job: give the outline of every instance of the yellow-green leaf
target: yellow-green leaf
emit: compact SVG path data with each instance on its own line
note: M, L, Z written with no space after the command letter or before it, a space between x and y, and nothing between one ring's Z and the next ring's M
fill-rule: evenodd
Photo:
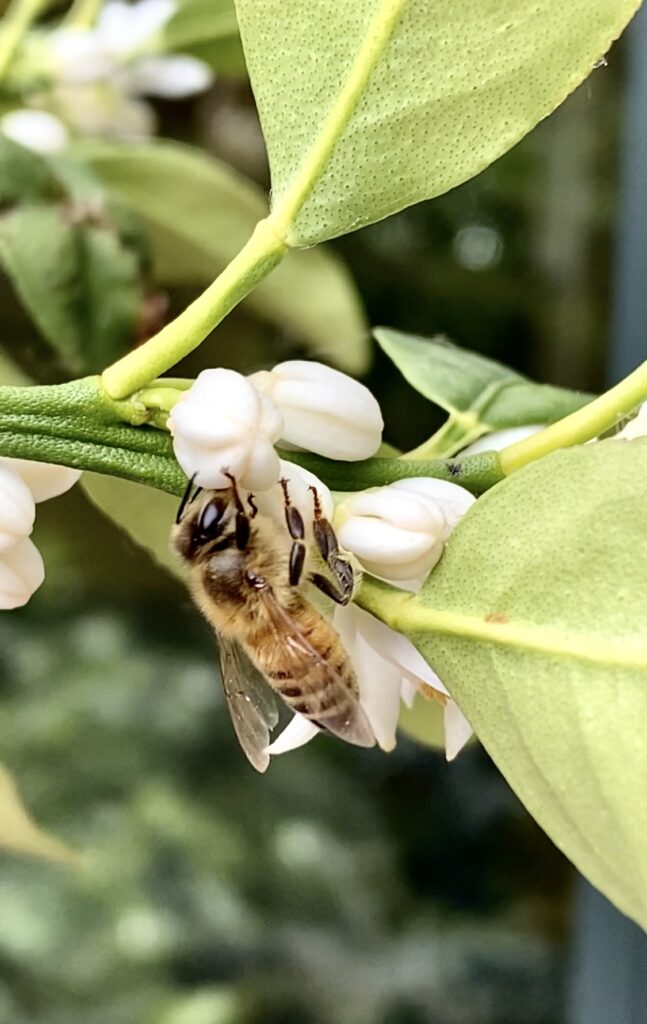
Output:
M86 472L81 479L83 488L94 504L137 543L148 551L155 561L174 575L182 576L179 560L171 551L169 543L171 529L178 507L178 499L153 488L114 477Z
M367 605L410 634L471 721L476 733L530 812L577 867L624 912L647 928L647 529L647 439L630 441L609 440L555 453L521 470L482 496L453 533L442 561L418 596L404 595L378 588Z
M450 0L316 0L235 0L247 64L270 156L275 225L292 245L309 245L376 221L415 202L443 193L488 166L557 106L586 77L639 7L639 0Z

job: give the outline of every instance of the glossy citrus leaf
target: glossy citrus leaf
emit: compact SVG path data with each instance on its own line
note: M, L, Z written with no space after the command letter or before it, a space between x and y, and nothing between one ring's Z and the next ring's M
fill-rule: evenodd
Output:
M418 201L443 193L488 166L556 107L587 76L639 7L639 0L459 0L353 0L352 4L331 0L235 0L247 64L269 152L275 225L291 245L310 245L380 219Z
M370 609L385 615L391 602L391 623L408 631L472 723L476 733L532 815L576 866L624 912L647 927L647 535L644 512L647 502L647 440L626 441L608 440L555 453L520 470L481 497L453 532L442 560L419 595L413 597L380 590Z

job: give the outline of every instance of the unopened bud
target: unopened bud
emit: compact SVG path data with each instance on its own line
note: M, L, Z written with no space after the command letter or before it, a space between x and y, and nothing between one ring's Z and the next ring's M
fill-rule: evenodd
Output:
M366 387L347 375L317 362L294 360L279 364L271 371L259 371L248 378L260 392L270 397L283 416L282 440L286 445L316 453L332 459L355 461L372 457L382 442L383 418L377 401Z

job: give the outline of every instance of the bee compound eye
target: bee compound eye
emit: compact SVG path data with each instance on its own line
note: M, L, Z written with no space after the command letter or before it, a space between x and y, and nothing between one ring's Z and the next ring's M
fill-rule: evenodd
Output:
M198 528L201 535L208 537L214 535L217 531L225 509L226 504L221 498L213 498L202 509L198 523Z

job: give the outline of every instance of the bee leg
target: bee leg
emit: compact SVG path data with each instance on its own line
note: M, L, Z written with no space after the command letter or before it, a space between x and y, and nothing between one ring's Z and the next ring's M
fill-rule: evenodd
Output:
M348 604L352 597L354 586L354 573L351 564L340 555L337 537L330 522L323 516L318 494L316 488L311 485L310 489L314 497L314 516L313 531L315 542L321 555L334 577L334 582L319 573L313 573L310 578L315 586L337 603L344 605Z
M230 480L236 509L235 535L237 550L244 551L247 547L250 535L250 523L244 507L239 495L235 478L232 474L225 470L222 470L224 476Z
M254 519L258 513L258 508L255 503L255 494L249 494L247 498L247 502L250 508L251 512L250 518Z
M289 559L289 582L291 586L296 586L301 578L305 562L306 548L304 540L305 536L305 528L303 518L300 512L291 502L288 489L288 481L283 478L279 481L283 491L286 523L289 533L293 541Z

